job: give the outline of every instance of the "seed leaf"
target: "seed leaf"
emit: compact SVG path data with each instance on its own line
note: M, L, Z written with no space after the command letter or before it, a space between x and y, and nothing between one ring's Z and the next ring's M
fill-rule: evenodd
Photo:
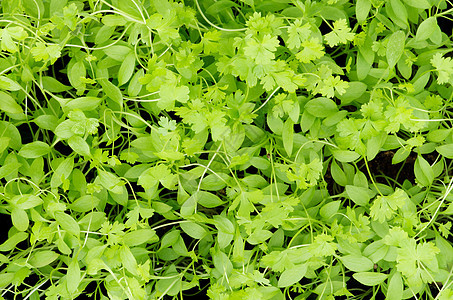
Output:
M386 55L389 68L393 68L399 60L403 54L405 45L406 35L403 31L399 31L395 32L390 36L387 44Z
M359 272L353 274L353 278L357 280L360 283L367 286L373 286L378 285L384 281L388 276L387 274L372 272Z
M45 143L40 141L36 141L36 142L29 143L24 145L19 152L19 155L25 158L37 158L43 156L47 154L51 151L51 149L49 145Z
M80 229L79 225L72 216L69 215L63 212L56 212L55 215L55 219L60 226L66 231L71 234L77 237L80 235Z
M18 104L16 102L13 97L10 96L12 95L5 93L7 92L0 91L0 100L1 98L0 105L0 110L1 110L10 114L23 114L23 112L22 107Z
M122 85L129 81L132 75L135 68L135 53L131 52L124 59L119 70L118 75L118 79L119 85Z
M281 274L279 279L278 282L278 287L285 287L290 286L300 281L305 275L308 269L307 264L301 264L293 267L294 268L287 269Z

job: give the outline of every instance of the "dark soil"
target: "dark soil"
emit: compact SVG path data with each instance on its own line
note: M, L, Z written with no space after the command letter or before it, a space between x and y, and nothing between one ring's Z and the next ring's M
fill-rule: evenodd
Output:
M376 175L375 180L380 183L388 184L386 177L392 179L401 184L406 180L409 180L413 184L415 179L414 170L414 165L417 155L416 153L412 152L406 160L400 163L396 164L392 164L392 159L395 153L394 151L384 151L379 153L373 160L369 162L369 167L372 174ZM363 171L366 175L367 173L365 167Z

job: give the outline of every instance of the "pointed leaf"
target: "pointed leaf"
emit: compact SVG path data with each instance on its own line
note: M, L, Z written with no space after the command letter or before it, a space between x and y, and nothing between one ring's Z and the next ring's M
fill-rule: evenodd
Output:
M120 255L121 261L123 265L126 269L128 271L134 275L138 276L138 267L137 262L129 247L124 245L120 249Z
M346 185L345 190L349 198L358 205L363 206L364 206L368 205L370 200L373 196L373 192L367 188L362 187L353 185Z
M289 157L291 156L293 148L294 126L292 119L288 118L283 125L282 136L283 143L285 150Z
M13 225L20 231L24 231L28 229L29 225L29 219L27 214L25 210L18 208L13 208L11 212L11 217Z
M59 254L51 250L41 250L43 251L35 252L33 255L30 259L29 262L33 267L38 268L44 267L49 265L56 260L59 256Z
M423 41L429 38L434 32L438 26L436 17L430 17L425 20L418 26L415 38L416 41Z
M13 114L22 114L23 112L22 107L18 104L16 102L13 97L12 97L8 94L2 91L0 91L0 100L1 98L0 105L0 110L2 110L8 113Z
M65 111L69 111L77 109L84 111L88 111L97 109L102 99L95 97L79 97L81 98L76 98L66 103L65 108L64 106Z
M357 272L363 272L371 270L374 266L374 263L368 258L364 256L360 255L356 255L350 254L352 255L347 255L343 257L341 257L341 261L344 265L347 268L352 271Z
M403 283L401 275L401 273L396 271L390 279L388 284L388 288L387 292L386 297L387 300L399 300L403 299Z
M388 276L387 274L372 272L358 272L360 273L355 273L353 274L353 278L357 280L360 283L367 286L373 286L378 285L384 281Z
M415 164L414 165L414 170L415 176L419 183L423 185L424 186L429 186L433 183L434 179L434 173L432 168L428 162L420 155L419 155L416 160Z
M436 147L436 151L443 156L447 158L453 158L453 143L449 143L451 144L447 144Z
M120 86L127 82L128 82L132 75L135 68L135 54L134 52L130 52L124 59L122 63L118 72L118 81Z
M72 260L68 267L66 278L67 289L70 294L74 293L77 289L81 280L81 273L79 264L78 260Z
M55 213L55 219L60 226L66 231L71 234L72 234L77 237L80 235L80 229L79 225L72 216L69 215L63 212L60 211Z
M29 143L24 145L21 149L18 154L23 157L26 158L37 158L45 155L49 153L50 151L50 146L46 143L40 141L36 141L36 142Z
M29 235L28 234L28 233L21 231L19 231L6 240L4 243L0 245L0 251L4 252L9 251L14 249L17 244L27 239Z
M91 157L90 148L86 141L81 137L77 135L74 135L68 139L68 143L71 148L77 153L84 156Z
M366 19L368 15L371 8L371 1L369 0L357 0L356 7L356 14L357 20L360 24L364 22Z
M307 264L302 264L292 267L294 268L287 269L282 273L278 281L278 287L287 287L292 285L300 281L305 275L307 271Z
M402 31L397 31L392 34L389 38L386 51L386 55L388 64L390 69L394 67L401 57L404 51L406 36L406 34Z
M84 195L76 200L67 207L70 209L79 212L86 212L90 211L96 207L99 203L100 199L93 195Z
M5 76L0 76L0 89L3 89L11 91L17 91L21 89L21 86L15 81Z
M208 231L200 225L193 222L183 222L181 223L180 224L181 228L186 234L195 239L201 239L207 235L208 233Z

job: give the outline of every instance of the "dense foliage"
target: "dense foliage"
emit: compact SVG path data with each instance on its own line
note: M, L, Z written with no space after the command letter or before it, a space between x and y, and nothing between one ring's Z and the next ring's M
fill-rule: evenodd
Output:
M215 299L453 299L453 239L450 232L453 212L453 148L452 115L453 79L451 3L447 0L188 0L183 3L164 0L2 0L0 14L0 194L3 237L0 243L0 289L4 299L74 299L82 295L98 299L180 299L193 295Z

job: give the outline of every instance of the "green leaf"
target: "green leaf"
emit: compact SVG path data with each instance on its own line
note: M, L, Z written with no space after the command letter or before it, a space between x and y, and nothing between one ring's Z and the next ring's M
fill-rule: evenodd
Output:
M158 107L162 109L170 109L174 107L175 100L182 103L186 103L189 99L189 88L186 86L173 86L170 84L165 84L161 86L159 94L161 98L157 103Z
M143 244L150 244L158 241L158 236L157 236L155 231L151 229L136 229L138 230L131 231L125 234L123 237L124 244L130 247L137 246Z
M418 155L414 165L414 170L415 176L417 180L421 185L425 186L429 186L433 183L434 179L434 173L432 168L428 162L420 155Z
M23 195L18 195L12 198L10 201L14 206L15 207L26 210L37 206L43 203L43 200L39 197L35 195L31 194L21 194Z
M335 102L330 99L323 97L319 97L314 99L313 99L306 103L305 105L305 109L312 115L316 117L324 118L337 112L338 108Z
M117 25L120 26L122 25L115 24L111 24L108 22L109 24L102 26L96 34L95 41L96 44L102 44L108 41L114 33L115 32L115 28ZM118 17L123 18L119 15L117 16L115 15L107 15L103 17L103 21L107 18L113 18Z
M345 190L349 198L358 205L363 206L367 206L369 203L371 198L374 196L372 191L367 188L351 185L346 185Z
M431 8L432 5L430 4L429 0L402 0L408 5L416 8L423 9L427 9Z
M0 110L1 110L7 113L14 114L23 114L23 112L22 107L18 104L16 102L13 97L12 97L8 94L2 91L0 91L0 100L1 98L0 105Z
M135 53L131 51L124 59L122 63L118 72L118 81L120 86L128 82L132 75L135 68Z
M77 153L83 156L91 157L90 147L89 146L85 140L81 137L77 135L73 135L75 136L71 136L68 140L68 145Z
M29 235L27 232L26 232L21 231L17 232L7 239L5 242L0 245L0 251L5 252L13 250L17 244L27 239Z
M388 276L387 274L372 272L358 272L360 273L355 273L353 274L353 278L357 280L360 283L367 286L373 286L381 284Z
M408 24L408 13L406 8L404 4L399 0L390 0L390 2L386 2L391 5L387 11L387 12L394 23L398 25L400 27L405 29Z
M84 215L86 216L82 217L78 223L80 224L81 228L85 229L90 228L90 230L96 230L100 228L101 228L101 226L107 219L104 212L94 211L95 212L90 212Z
M364 23L368 15L371 8L371 1L369 0L357 0L357 2L355 6L355 8L357 20L360 24Z
M450 135L452 130L450 129L436 129L438 130L433 130L429 132L426 136L426 139L431 142L439 143L442 142Z
M56 128L58 123L58 118L53 115L39 115L34 121L40 128L48 130L55 131Z
M286 152L290 158L292 153L294 141L294 124L293 122L289 117L285 122L283 126L282 135L283 144Z
M80 229L79 225L72 216L60 211L59 211L55 213L55 219L57 222L62 228L62 229L71 234L77 237L79 237L80 233Z
M11 138L9 137L0 137L0 155L7 149L11 140Z
M438 247L440 251L437 256L439 264L439 268L448 269L451 265L453 262L453 247L451 243L445 239L441 237L438 233L436 233L435 242L437 249ZM449 203L451 204L449 205L453 207L453 203Z
M112 192L116 194L122 194L123 192L123 182L114 174L113 173L101 170L98 170L98 176L99 182L103 187Z
M81 79L86 77L86 69L84 64L83 61L76 61L68 70L68 77L69 81L74 88L79 92L84 92L82 91L85 89L85 85Z
M193 215L197 206L197 196L193 195L192 195L181 205L181 209L180 210L181 216L186 217Z
M224 203L218 196L208 192L203 191L199 191L194 194L196 198L197 203L207 208L214 208L219 206L223 204Z
M180 236L180 230L173 230L169 232L168 232L162 237L160 246L159 250L160 250L171 247L172 246L177 242Z
M109 57L114 59L118 61L123 61L125 57L131 53L132 51L132 49L130 47L122 45L112 45L114 46L110 46L103 49L104 53Z
M438 26L436 17L430 17L426 19L418 26L415 38L415 40L419 42L428 39L434 32L437 28Z
M16 127L9 122L4 121L0 121L0 128L1 136L10 138L9 145L9 147L15 150L19 151L22 145L22 139L21 135Z
M102 80L98 80L101 85L106 96L118 104L119 104L120 108L124 107L123 106L123 96L120 89L115 85L109 81L104 79Z
M104 15L102 18L102 23L108 26L114 27L117 26L123 26L127 24L127 22L126 18L121 15L116 15L112 14L110 15Z
M373 218L373 220L376 220L383 224L387 220L391 219L395 214L398 208L402 208L410 201L407 194L401 188L396 188L394 193L386 196L378 195L376 199L374 200L372 205L370 209L370 214Z
M452 74L453 66L453 60L449 57L442 57L442 53L437 52L439 53L434 54L429 62L435 67L438 74L437 82L440 84L444 84L445 83L450 82ZM423 76L419 76L421 77L417 80L422 80Z
M24 145L21 149L18 154L23 157L26 158L37 158L45 155L49 153L51 149L49 145L45 143L40 141L36 141L36 142L29 143Z
M364 256L351 254L352 255L347 255L340 258L345 267L352 271L357 272L365 272L373 269L374 265L374 263L368 258Z
M144 71L143 69L139 69L132 77L131 81L129 83L128 88L128 92L129 96L134 97L135 97L139 94L142 89L143 85L139 82L140 78L144 77Z
M349 41L353 41L355 33L350 32L351 30L348 26L346 20L347 19L339 19L334 22L333 27L333 31L332 31L324 36L324 38L328 45L331 47L335 46L339 44L345 44Z
M87 212L92 210L100 203L100 199L93 195L84 195L76 200L67 207L70 209L79 212Z
M5 76L0 76L0 89L2 89L12 91L17 91L21 89L21 86L15 81Z
M15 53L19 51L19 50L17 46L13 40L8 30L4 30L2 31L1 40L1 50L10 52L11 53Z
M120 255L121 261L123 265L126 269L128 271L132 274L136 276L138 276L138 267L137 262L129 247L124 245L120 248Z
M25 210L20 208L13 208L11 212L11 217L13 225L20 231L24 231L28 229L29 225L29 218Z
M451 144L442 145L437 147L436 146L436 151L443 156L449 158L453 158L453 143Z
M305 275L308 269L307 264L300 264L288 269L287 269L281 274L279 279L278 282L278 287L287 287L292 285L300 281Z
M11 162L7 163L0 167L0 178L3 178L17 171L22 165L22 164L16 161L17 162Z
M51 250L40 250L42 251L35 252L31 257L29 261L29 262L33 267L38 268L44 267L49 265L56 260L59 256L59 254Z
M386 295L386 299L391 300L402 300L403 298L403 290L404 286L403 285L403 281L400 273L399 272L395 272L392 276L388 282L388 287Z
M72 157L68 157L60 163L56 170L54 172L51 179L51 188L54 189L58 188L63 182L65 180L69 179L69 177L73 169L74 165L74 160Z
M200 225L190 221L186 222L179 223L181 228L186 234L195 239L201 239L208 235L208 231L203 227Z
M344 172L336 162L337 161L333 160L331 165L331 169L330 169L332 177L336 183L342 186L346 186L348 184L348 180L345 173Z
M327 220L328 220L332 217L338 212L341 202L342 201L332 201L322 206L319 213L321 217Z
M68 292L71 294L75 293L81 281L81 273L79 263L77 259L73 259L75 260L72 260L68 267L67 271L66 280L66 284Z
M76 98L72 100L71 100L64 106L64 110L68 112L72 110L78 109L84 111L89 111L97 109L102 100L102 99L95 97L79 97L81 98Z
M280 118L276 117L272 114L268 114L267 117L267 124L271 130L273 132L278 135L281 135L283 130L283 126L284 124L282 120Z
M397 164L407 159L411 152L412 151L407 148L402 148L398 149L392 158L392 164Z
M405 46L406 34L402 31L398 31L390 35L387 45L386 52L386 56L388 64L390 69L394 68L394 67L401 57L404 51Z
M247 239L247 242L252 245L257 245L263 243L272 236L272 232L268 230L258 229L259 230L255 230Z
M171 264L165 271L163 274L164 278L163 279L159 279L156 284L156 290L159 294L164 295L175 296L179 293L181 292L181 278L182 278L177 271L177 270L174 264Z
M359 98L364 94L367 89L367 85L365 83L358 81L352 81L350 82L349 83L349 87L347 88L345 93L337 96L342 102L343 105L347 104Z
M53 93L59 93L67 91L71 89L72 87L63 84L56 79L52 77L48 76L42 76L41 79L41 81L43 89L47 90Z
M353 151L345 150L333 150L332 153L336 160L340 161L341 162L351 162L356 160L361 157L360 156L357 152Z
M2 289L13 282L15 275L15 273L4 273L0 274L0 288L2 288Z
M367 60L362 53L359 52L357 56L357 75L359 80L362 80L366 78L370 71L372 66L372 62L367 61Z

